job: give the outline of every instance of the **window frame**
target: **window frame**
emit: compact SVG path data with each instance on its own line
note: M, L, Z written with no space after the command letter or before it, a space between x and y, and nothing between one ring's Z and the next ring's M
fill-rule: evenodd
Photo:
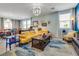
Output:
M61 14L60 12L59 17L59 28L64 29L68 29L72 28L71 22L72 22L71 18L71 13L70 12L68 13L63 13ZM67 20L66 19L64 20L60 20L60 16L62 15L66 15L69 14L70 16L69 18L71 19ZM69 24L68 28L63 25L63 27L61 26L61 22L63 22L63 23L67 21L68 23L68 20L70 24Z

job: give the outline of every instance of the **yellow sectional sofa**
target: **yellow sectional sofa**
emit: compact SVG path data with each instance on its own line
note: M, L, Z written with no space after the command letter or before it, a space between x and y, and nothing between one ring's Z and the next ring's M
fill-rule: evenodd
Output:
M47 29L43 29L39 31L37 30L33 31L29 31L23 32L20 34L20 43L26 43L32 40L33 37L41 35L44 33L47 34L48 32L48 30Z

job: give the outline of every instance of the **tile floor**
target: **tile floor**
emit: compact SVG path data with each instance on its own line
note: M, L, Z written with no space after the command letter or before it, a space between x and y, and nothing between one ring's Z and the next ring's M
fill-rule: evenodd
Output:
M72 45L67 44L66 43L62 49L54 48L52 48L48 46L46 47L44 51L41 51L37 49L33 48L33 50L37 56L77 56L77 54L74 49ZM6 52L5 44L5 40L1 40L0 38L0 54L4 54L2 53ZM12 46L12 50L16 47Z

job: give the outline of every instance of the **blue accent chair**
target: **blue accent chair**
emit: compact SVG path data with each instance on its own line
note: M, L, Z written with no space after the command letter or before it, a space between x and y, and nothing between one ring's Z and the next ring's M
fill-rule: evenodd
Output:
M9 46L10 51L11 49L11 45L14 44L16 45L16 43L19 43L19 40L16 39L16 36L8 38L6 38L6 51L7 49L8 44Z

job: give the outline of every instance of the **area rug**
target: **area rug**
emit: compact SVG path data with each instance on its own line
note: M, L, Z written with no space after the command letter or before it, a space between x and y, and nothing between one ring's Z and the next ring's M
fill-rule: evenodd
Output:
M30 49L29 51L29 49L17 48L15 52L16 55L19 56L35 56L35 53Z
M46 47L44 50L45 51L41 51L33 49L32 48L30 45L31 44L24 45L21 47L16 47L15 51L13 52L17 55L15 56L77 56L77 54L72 45L70 45L65 42L61 39L55 38L54 37ZM6 55L7 56L12 54L10 53L11 54L7 53L5 53L0 56L5 56Z
M63 48L64 46L65 43L66 45L66 42L62 40L54 39L52 39L48 45L49 46L53 48Z

